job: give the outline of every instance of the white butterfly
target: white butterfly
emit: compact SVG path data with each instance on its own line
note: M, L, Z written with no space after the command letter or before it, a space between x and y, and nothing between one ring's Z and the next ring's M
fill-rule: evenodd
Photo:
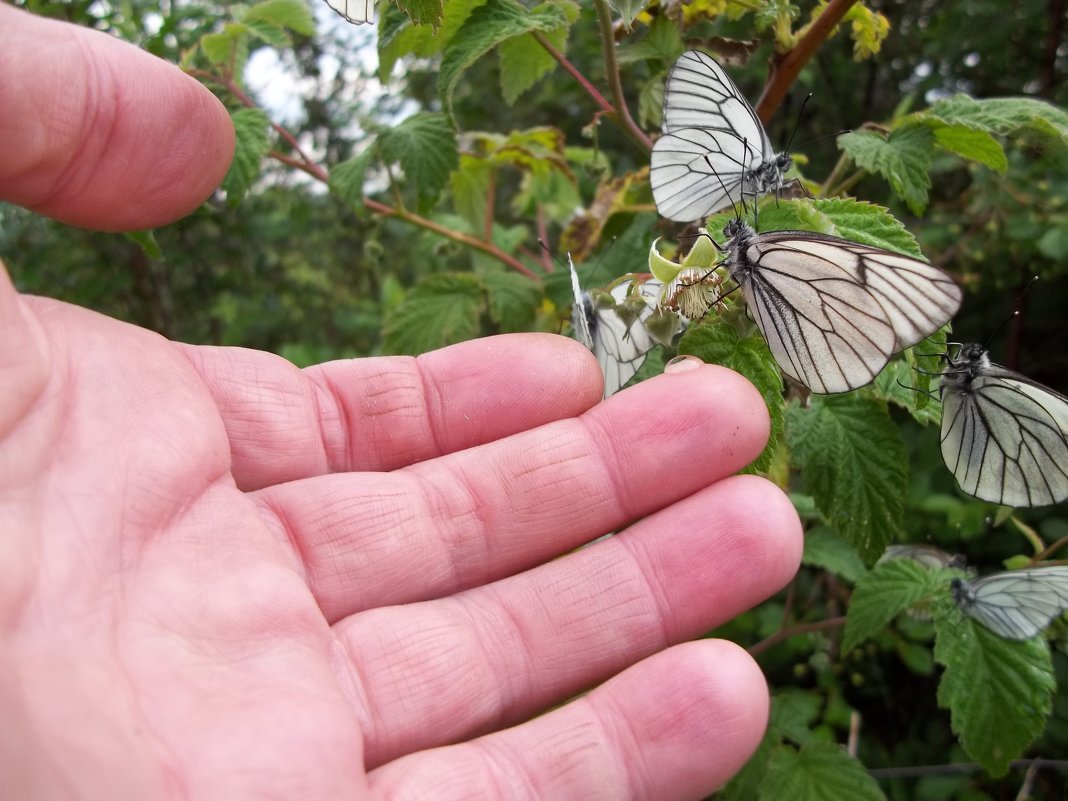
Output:
M920 544L891 544L875 564L877 564L896 559L908 559L916 562L927 569L955 568L963 569L966 563L965 558L962 554L950 554L932 545Z
M942 403L941 448L944 460L963 492L986 501L1016 507L1030 507L1058 503L1068 498L1068 398L1019 374L992 363L981 345L966 344L959 347L955 356L946 354L947 367L942 373L940 391Z
M792 164L789 154L776 154L755 111L715 60L697 50L689 50L679 57L666 80L662 128L664 133L653 146L650 179L657 208L661 216L680 222L700 221L719 208L782 189L784 174Z
M947 323L959 308L963 293L950 276L941 270L915 258L831 236L799 231L757 232L737 217L725 226L726 246L716 246L727 255L725 264L733 280L740 286L750 313L783 372L818 395L854 390L871 382L894 354L918 342Z
M356 24L373 23L374 19L374 0L325 0L328 6L350 23Z
M963 612L1003 638L1011 640L1026 640L1038 634L1057 616L1068 609L1068 566L1047 566L1000 573L972 581L953 579L951 584L954 601Z
M625 385L641 367L649 350L659 344L645 327L644 322L655 311L663 286L657 279L650 279L632 288L632 282L624 282L611 290L612 305L599 309L590 293L582 292L577 272L568 254L574 300L572 323L577 339L595 354L604 375L604 397L609 397ZM644 304L634 303L634 298L640 299Z

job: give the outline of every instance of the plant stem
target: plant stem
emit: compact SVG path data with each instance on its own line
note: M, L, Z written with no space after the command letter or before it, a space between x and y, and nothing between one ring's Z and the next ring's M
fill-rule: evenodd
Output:
M514 270L530 278L538 280L537 274L517 259L492 243L464 233L447 228L402 207L395 207L364 197L362 201L365 208L378 215L397 219L432 232L463 245L487 254ZM295 137L281 125L272 121L271 126L279 135L300 156L296 158L273 150L267 155L283 164L303 171L323 184L329 184L329 173L301 149ZM200 70L189 70L187 74L217 83L225 88L243 105L249 108L258 108L254 100L230 79Z
M541 32L532 30L531 34L544 50L572 76L580 86L602 110L605 114L614 114L614 109L612 105L561 52L556 49Z
M568 72L597 105L602 113L608 116L640 147L647 152L652 149L652 142L634 121L626 105L619 73L611 27L611 16L605 0L595 0L603 44L606 72L614 102L609 102L562 53L555 48L542 33L535 31L531 34L548 54Z
M783 628L747 649L750 655L754 657L767 650L780 642L795 636L845 626L846 616L842 616L807 624L803 624L788 628Z
M831 197L836 197L845 193L868 175L867 170L859 169L831 189L828 196Z
M766 125L797 78L801 70L849 10L859 0L831 0L818 18L812 22L804 34L790 51L780 58L776 58L772 67L772 73L756 106L756 112L761 121Z
M648 136L637 126L629 112L623 91L616 54L612 25L611 11L607 0L594 0L602 41L606 74L613 99L615 119L627 135L647 152L651 151L652 143Z
M849 165L850 158L847 154L843 152L829 175L821 185L819 193L820 197L827 197L831 196L829 193L832 187L835 187L838 182L841 181L844 174Z

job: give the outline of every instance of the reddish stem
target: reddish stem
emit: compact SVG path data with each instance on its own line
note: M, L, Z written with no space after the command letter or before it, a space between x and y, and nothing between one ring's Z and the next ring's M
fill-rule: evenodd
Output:
M756 107L757 114L763 123L767 124L803 68L857 0L831 0L822 13L809 27L803 36L788 53L780 57L776 57L773 63L771 76Z

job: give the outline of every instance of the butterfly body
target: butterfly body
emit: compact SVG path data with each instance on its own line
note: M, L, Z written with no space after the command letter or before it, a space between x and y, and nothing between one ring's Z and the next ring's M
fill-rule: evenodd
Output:
M726 224L725 265L733 280L739 285L751 315L783 372L817 394L847 392L871 382L894 353L915 344L944 325L959 308L962 294L952 278L940 270L914 258L830 236L802 231L781 231L759 234L737 217Z
M655 143L651 161L650 181L659 213L666 218L681 222L699 221L720 208L781 190L785 173L792 165L792 158L786 153L776 153L755 111L716 61L706 54L691 49L680 56L671 70L666 81L662 128L664 133Z
M1017 507L1031 507L1058 503L1068 498L1068 398L1021 375L991 362L982 345L965 344L953 355L946 355L947 366L942 374L940 389L942 401L941 448L944 460L963 492L986 501Z

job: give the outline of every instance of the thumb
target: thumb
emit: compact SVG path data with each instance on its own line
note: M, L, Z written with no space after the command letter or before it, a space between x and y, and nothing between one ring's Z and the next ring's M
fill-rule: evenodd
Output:
M169 63L100 32L42 18L0 3L0 142L0 200L8 200L68 224L113 231L148 228L170 222L192 211L213 191L227 171L234 148L234 132L226 109L207 89Z

